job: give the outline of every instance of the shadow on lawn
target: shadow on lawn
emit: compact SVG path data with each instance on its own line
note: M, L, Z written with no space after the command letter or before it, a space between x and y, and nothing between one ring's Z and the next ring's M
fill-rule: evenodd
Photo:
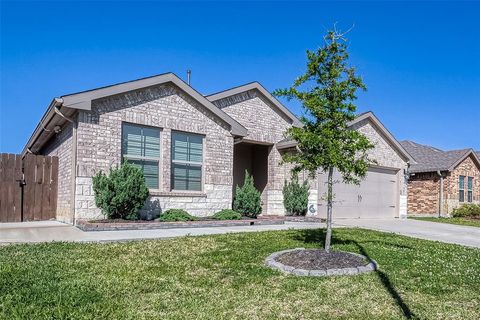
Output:
M418 317L413 313L392 284L387 274L382 271L377 269L375 272L377 276L383 285L397 305L406 319L414 319ZM306 243L314 243L318 244L320 248L323 248L325 238L326 230L323 229L319 230L313 230L303 230L295 235L295 240L302 241ZM363 246L354 240L344 240L335 238L334 232L333 231L332 240L332 245L338 244L347 245L354 244L360 253L366 257L369 261L373 260ZM393 243L385 242L385 244L405 249L411 249L411 247ZM380 241L363 241L361 243L380 243Z

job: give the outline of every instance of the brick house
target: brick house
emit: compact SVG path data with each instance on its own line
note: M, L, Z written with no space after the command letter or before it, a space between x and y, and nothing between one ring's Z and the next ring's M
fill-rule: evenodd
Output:
M261 191L263 215L285 215L282 190L285 181L290 178L290 166L280 164L282 154L295 148L285 140L285 130L291 126L301 126L300 120L257 82L244 85L207 96L201 94L171 72L156 76L62 96L53 100L22 152L59 156L59 176L57 214L57 220L73 223L78 219L102 218L103 214L95 205L91 178L100 170L106 172L126 159L143 170L151 194L141 214L148 218L170 208L182 208L197 216L205 216L226 208L231 208L235 186L243 182L245 169L253 175L257 189ZM376 147L371 154L380 160L378 170L390 170L388 178L395 177L392 189L389 214L396 216L407 214L400 204L406 201L406 181L404 177L409 160L408 155L371 112L360 116L351 125L353 129L360 130L373 139ZM317 180L310 183L309 214L316 214L321 204Z
M409 170L408 193L408 214L427 214L448 215L452 213L453 209L464 203L480 203L480 158L477 153L470 149L448 151L444 151L430 146L423 145L410 141L402 141L401 143L406 150L411 154L415 162L411 166Z

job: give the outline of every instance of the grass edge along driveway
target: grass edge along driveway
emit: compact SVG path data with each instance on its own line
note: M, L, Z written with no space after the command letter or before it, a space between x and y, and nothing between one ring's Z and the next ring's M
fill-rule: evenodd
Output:
M286 275L264 266L264 259L273 252L289 248L302 247L312 248L322 246L324 237L323 230L295 230L248 233L102 244L58 243L30 245L15 245L0 247L0 319L49 319L53 318L86 319L330 319L403 319L407 318L436 319L480 319L480 266L480 250L368 230L343 228L334 230L333 249L361 253L377 261L381 269L375 273L346 277L308 278Z
M455 217L448 218L444 217L438 218L440 217L409 217L409 219L413 219L416 220L433 222L450 224L457 225L469 226L476 227L480 227L480 219L471 219Z

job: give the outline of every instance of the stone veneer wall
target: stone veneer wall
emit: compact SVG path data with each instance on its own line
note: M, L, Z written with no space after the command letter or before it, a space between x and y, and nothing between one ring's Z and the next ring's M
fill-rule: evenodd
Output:
M182 208L197 216L209 215L218 210L231 207L233 167L233 138L229 132L228 126L171 83L138 90L92 101L92 111L80 111L77 134L77 170L75 204L76 218L89 219L104 217L95 205L92 184L92 176L100 170L108 171L111 167L119 164L121 160L121 134L122 122L126 122L157 127L161 129L160 189L151 192L151 196L143 211L143 215L151 215L170 208ZM172 129L205 135L204 143L203 192L170 192L170 139Z
M57 220L65 222L72 223L71 199L72 181L72 138L73 126L70 122L63 127L61 132L55 135L52 139L48 141L44 148L38 153L40 154L50 156L56 156L59 158L58 179L57 217Z
M282 159L281 154L276 147L276 143L284 139L286 130L292 125L292 121L285 115L279 111L258 91L254 89L212 102L249 130L245 139L262 144L271 144L268 155L268 180L267 185L262 195L262 201L266 202L266 211L262 214L271 215L285 215L285 210L283 203L283 195L282 190L286 179L290 180L290 172L291 166L279 164ZM315 180L311 185L309 201L309 205L316 209L317 203L317 184Z
M383 167L399 169L397 173L397 177L399 194L399 201L397 204L399 216L407 216L407 180L405 176L405 173L408 167L408 163L407 162L375 127L370 120L366 119L353 125L351 128L360 132L367 137L374 146L374 148L369 151L369 157L377 162L376 165Z

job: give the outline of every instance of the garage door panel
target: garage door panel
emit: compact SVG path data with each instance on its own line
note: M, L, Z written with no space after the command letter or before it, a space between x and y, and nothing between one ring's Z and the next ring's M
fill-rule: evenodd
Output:
M398 196L396 171L380 168L370 168L364 180L359 185L354 185L338 183L333 186L335 195L333 209L334 218L377 218L394 217L396 214L396 201ZM321 199L326 190L326 183L327 175L323 174L319 176L319 201L318 212L321 217L326 217L326 201ZM341 176L337 173L334 173L334 180L341 180Z

